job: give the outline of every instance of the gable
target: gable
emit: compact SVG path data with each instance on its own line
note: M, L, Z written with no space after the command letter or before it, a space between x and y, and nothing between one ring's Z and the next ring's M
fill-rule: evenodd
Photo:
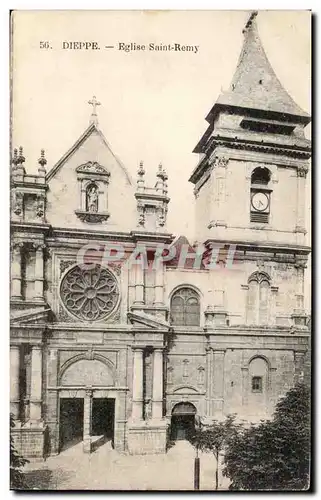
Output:
M101 231L130 231L135 224L136 216L136 207L133 184L127 171L118 158L114 155L100 130L93 123L72 147L51 170L46 177L49 187L47 195L47 222L55 227L78 228L88 230L97 229ZM91 210L88 205L88 192L92 184L96 190L95 197L96 209L93 211L99 215L86 214Z
M10 310L10 322L11 326L17 326L31 324L47 324L51 312L50 308L43 309L35 308L27 308L29 309L17 310Z

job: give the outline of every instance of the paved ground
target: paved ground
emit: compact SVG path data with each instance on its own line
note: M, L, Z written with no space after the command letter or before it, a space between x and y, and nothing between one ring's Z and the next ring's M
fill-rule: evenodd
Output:
M28 464L25 469L29 489L64 490L76 489L85 490L193 490L195 450L188 441L179 441L164 455L133 456L120 454L112 449L108 442L89 455L82 453L82 442L68 449L57 456L51 457L45 462ZM201 472L200 489L214 490L215 460L211 454L200 454ZM220 489L227 489L228 480L220 478Z

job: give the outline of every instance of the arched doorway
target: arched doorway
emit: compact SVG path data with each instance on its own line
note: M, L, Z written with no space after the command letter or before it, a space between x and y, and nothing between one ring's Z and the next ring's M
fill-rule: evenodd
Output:
M197 412L196 408L192 403L186 402L182 402L175 405L172 411L171 424L171 440L190 440L195 430L195 416Z
M85 355L79 355L72 358L63 365L59 377L60 386L59 397L60 402L59 409L59 433L60 451L74 445L80 441L83 441L85 453L92 451L97 444L110 440L113 446L114 438L115 416L115 394L109 390L115 385L113 369L109 361L99 354L94 353L89 357Z

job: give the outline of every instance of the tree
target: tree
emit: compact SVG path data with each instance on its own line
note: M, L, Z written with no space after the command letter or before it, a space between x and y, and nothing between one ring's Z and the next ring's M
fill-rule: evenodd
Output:
M11 430L15 427L14 419L12 414L10 414L10 489L19 489L23 488L23 474L21 469L25 464L29 462L28 460L19 455L15 448L12 434Z
M272 420L264 421L256 425L252 424L234 436L234 439L229 441L224 458L224 467L223 474L231 479L230 490L303 490L308 488L309 484L310 458L310 394L306 386L299 384L288 392L277 404Z
M216 460L215 479L215 490L218 490L219 459L220 454L226 447L231 439L237 434L238 428L241 425L235 423L235 416L230 415L223 421L218 421L214 420L211 424L205 426L200 423L200 424L191 440L194 447L198 450L208 452L212 452L214 455Z

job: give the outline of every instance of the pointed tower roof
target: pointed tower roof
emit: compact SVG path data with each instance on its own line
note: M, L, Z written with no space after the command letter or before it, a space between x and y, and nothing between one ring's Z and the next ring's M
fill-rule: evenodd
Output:
M267 57L258 33L256 18L258 12L253 12L250 16L243 31L244 36L244 40L242 49L234 76L229 90L221 94L216 103L207 117L207 121L212 122L213 116L220 107L231 106L239 108L245 108L253 110L260 110L264 112L277 113L297 118L299 122L309 123L310 117L307 113L298 106L284 88L278 79Z

